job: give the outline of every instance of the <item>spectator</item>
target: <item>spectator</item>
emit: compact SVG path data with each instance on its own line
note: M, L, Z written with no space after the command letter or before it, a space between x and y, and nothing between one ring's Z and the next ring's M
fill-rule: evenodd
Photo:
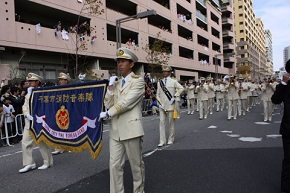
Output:
M18 133L21 133L22 135L22 128L24 128L24 117L18 116L17 115L23 114L22 113L22 107L24 103L25 98L25 94L24 92L20 93L20 88L16 87L12 87L11 89L11 93L12 95L10 97L11 103L15 111L14 115L16 116L16 126L17 124ZM22 138L22 136L18 135L15 140L16 143L20 142Z
M24 97L27 93L27 89L29 86L29 82L25 80L21 81L20 83L21 95L24 95Z
M279 104L284 103L284 113L282 119L282 121L280 127L280 133L282 137L284 156L282 164L281 186L281 191L289 193L290 191L290 96L290 64L290 60L288 60L285 66L285 69L287 73L283 75L282 82L278 85L277 86L275 91L271 98L272 102L275 104Z
M152 103L150 104L149 109L151 109L153 115L159 114L159 109L156 97L152 97Z
M8 94L3 94L5 95L1 96L1 101L3 104L4 123L5 125L5 121L6 122L8 133L5 133L6 138L7 137L10 137L16 133L14 120L15 118L15 111L13 107L10 103L11 103L10 98ZM9 138L9 142L10 144L14 144L15 140L14 138Z

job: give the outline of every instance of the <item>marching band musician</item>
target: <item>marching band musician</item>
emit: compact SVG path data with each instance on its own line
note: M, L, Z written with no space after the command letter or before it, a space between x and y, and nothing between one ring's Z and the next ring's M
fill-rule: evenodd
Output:
M182 93L184 89L182 85L179 84L177 80L173 79L170 77L172 69L170 66L164 66L166 65L162 66L163 79L161 79L158 83L158 85L156 97L158 102L159 102L160 122L159 131L160 129L160 140L158 146L159 147L166 145L166 140L168 145L170 145L174 143L174 138L175 132L174 123L173 112L174 114L175 98L178 96ZM169 122L169 133L168 142L166 139L166 128L165 130L166 122L166 118L168 118Z
M187 91L187 103L188 113L186 114L190 115L188 114L192 114L194 113L194 109L195 105L194 107L195 99L194 97L195 93L194 95L195 89L195 85L193 84L193 80L189 80L187 86L186 84L185 88Z
M23 162L24 168L20 169L19 172L22 173L27 172L36 168L36 165L34 160L32 156L33 146L33 140L30 135L29 132L30 125L30 121L34 121L33 117L30 114L29 100L32 92L33 87L34 88L38 88L40 85L40 81L42 77L38 75L33 73L29 73L27 77L27 79L29 82L30 86L27 93L25 97L25 102L23 106L23 113L25 117L25 125L23 133L22 144L22 150ZM42 140L38 145L40 151L44 161L42 166L38 167L38 169L43 170L44 170L52 166L53 166L53 160L51 152L51 150Z
M219 79L218 78L217 83L215 86L216 95L217 105L216 111L219 112L219 111L223 111L224 107L224 96L225 88L224 83L223 85L221 79Z
M245 79L245 81L247 84L248 90L246 91L247 93L247 100L246 104L247 108L246 106L246 111L249 112L251 107L252 101L252 86L251 79L249 78L247 79Z
M215 89L214 91L215 86L213 82L211 77L208 77L207 79L208 89L209 87L208 92L208 104L209 114L213 114L214 103L215 93Z
M199 118L200 120L205 119L207 119L208 111L208 94L207 94L209 89L204 77L201 77L200 80L200 84L197 86L196 87L197 97L200 102L199 103L199 112L200 116Z
M245 113L247 109L247 104L248 90L249 90L247 82L244 82L244 80L243 75L240 75L239 78L239 91L238 89L240 103L239 110L239 116L244 115L245 115Z
M231 120L232 115L234 120L235 119L237 118L237 106L239 97L238 93L239 85L237 81L236 81L234 76L232 75L230 75L230 80L225 87L228 91L227 95L228 99L228 120Z
M273 80L269 78L268 80L266 79L264 79L264 81L261 85L261 97L263 102L264 112L264 121L272 121L273 105L271 98L274 93L276 86L276 84L273 84Z
M70 80L70 78L69 74L67 74L62 72L60 73L59 74L58 80L59 84L57 85L64 85L69 84ZM54 149L56 150L51 153L54 155L56 155L64 153L64 150L58 149Z

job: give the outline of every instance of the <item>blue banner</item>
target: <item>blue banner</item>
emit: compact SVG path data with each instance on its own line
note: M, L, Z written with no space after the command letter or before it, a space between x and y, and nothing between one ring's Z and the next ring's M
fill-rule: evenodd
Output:
M61 86L47 87L35 89L32 92L30 100L30 112L33 117L33 121L31 126L32 136L37 145L41 141L43 141L48 145L54 148L76 152L80 152L88 148L93 159L97 157L101 150L102 146L102 137L103 127L101 122L98 122L99 115L103 108L103 101L108 81L104 80L102 81L98 81L65 85Z

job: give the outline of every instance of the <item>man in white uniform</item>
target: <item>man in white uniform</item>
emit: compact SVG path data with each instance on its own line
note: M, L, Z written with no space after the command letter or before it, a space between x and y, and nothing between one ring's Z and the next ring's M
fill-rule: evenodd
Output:
M193 114L194 112L194 108L195 98L194 94L195 90L195 85L193 84L193 80L189 80L187 86L186 84L185 88L187 91L187 103L188 113L186 114L190 115L188 114Z
M200 102L199 103L199 112L200 116L199 118L200 120L204 119L202 118L207 119L208 111L208 94L207 94L209 89L204 77L201 77L200 80L200 84L197 86L196 87L197 97Z
M111 124L109 137L110 163L109 161L110 168L110 193L124 193L123 172L124 174L123 166L124 168L126 154L130 163L133 179L133 193L144 193L145 171L145 167L142 158L142 142L144 133L142 123L142 101L145 89L145 83L143 78L135 74L132 69L138 60L137 56L129 49L121 47L116 51L118 67L120 73L122 77L118 79L115 75L111 77L106 95L104 100L105 106L108 110L105 112L101 112L99 119L107 119L111 118Z
M22 109L25 117L25 125L23 133L22 144L22 150L23 162L24 168L20 169L19 172L22 173L32 170L36 168L36 165L34 160L32 156L32 154L34 143L29 133L30 125L30 121L34 121L34 117L32 117L30 113L31 113L29 105L29 101L32 91L33 88L38 88L40 85L40 81L42 77L38 75L33 73L29 73L27 77L28 82L29 80L30 87L28 88L28 92L25 97L25 101ZM38 169L43 170L53 166L53 160L51 152L51 148L48 147L44 142L40 142L38 145L40 151L44 161L42 166L38 167Z
M174 105L175 99L176 97L180 96L184 89L182 85L177 82L179 81L176 80L171 78L170 76L172 69L170 66L162 66L163 76L164 78L159 81L158 83L156 97L159 104L160 120L160 124L159 128L160 132L160 140L158 146L159 147L161 147L165 145L167 141L167 144L170 145L174 143L174 137L175 133L173 113L175 104ZM166 132L165 128L166 122L166 118L168 118L169 122L169 134L168 141L166 140Z

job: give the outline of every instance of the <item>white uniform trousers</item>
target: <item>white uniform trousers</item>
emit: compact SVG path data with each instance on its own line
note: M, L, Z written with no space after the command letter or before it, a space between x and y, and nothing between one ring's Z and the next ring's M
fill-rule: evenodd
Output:
M131 168L133 179L133 193L144 193L145 175L145 168L144 163L142 159L142 137L137 137L132 139L121 141L117 141L111 138L109 139L110 159L110 193L125 193L123 179L124 168L126 153L128 158Z
M200 116L200 120L201 119L205 118L206 120L208 113L208 100L204 100L206 101L200 101L199 112Z
M228 119L231 119L232 115L235 120L237 116L237 106L238 100L236 99L234 100L228 100Z
M221 111L219 110L223 111L224 107L224 98L217 98L217 109L216 107L217 111Z
M160 132L160 144L166 144L166 128L165 130L166 122L166 118L168 118L169 122L169 134L168 141L174 142L174 138L175 132L174 126L173 111L169 111L165 112L164 110L160 109L160 124L159 128Z
M268 121L267 120L271 121L272 119L273 107L273 103L270 101L263 100L264 112L264 121Z
M35 162L32 156L32 154L34 142L29 133L29 124L30 126L29 120L25 119L25 125L22 140L22 148L23 164L24 166L32 164L36 163ZM53 164L53 160L51 150L44 142L40 142L38 145L39 149L44 161L43 160L43 164L49 166Z
M242 115L243 114L244 116L247 109L247 99L240 99L240 108L239 115Z
M214 103L214 98L208 98L208 105L209 113L213 114L211 113L213 113Z
M193 113L195 111L194 106L194 102L195 104L194 100L196 99L193 98L191 99L187 99L187 108L188 106L187 110L188 108L188 113Z

